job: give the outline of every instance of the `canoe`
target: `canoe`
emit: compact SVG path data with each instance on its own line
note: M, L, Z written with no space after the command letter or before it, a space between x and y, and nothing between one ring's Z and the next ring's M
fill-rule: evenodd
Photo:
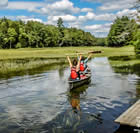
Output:
M70 78L69 78L68 82L69 84L69 88L72 89L79 87L85 84L88 84L91 80L91 72L88 73L84 75L86 76L81 77L81 79L78 79L74 80Z

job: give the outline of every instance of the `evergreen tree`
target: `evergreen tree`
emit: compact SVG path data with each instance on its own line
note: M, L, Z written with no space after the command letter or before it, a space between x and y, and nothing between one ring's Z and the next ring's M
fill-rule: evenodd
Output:
M60 37L59 42L59 46L63 46L64 44L63 45L64 41L63 43L64 32L63 29L64 31L63 19L60 17L57 22L57 26L59 30L59 35Z

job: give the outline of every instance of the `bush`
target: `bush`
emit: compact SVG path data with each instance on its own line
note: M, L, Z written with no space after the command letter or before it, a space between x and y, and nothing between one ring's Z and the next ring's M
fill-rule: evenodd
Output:
M140 54L140 39L134 42L135 50L136 54Z
M21 43L18 42L16 45L17 50L19 48L21 48Z

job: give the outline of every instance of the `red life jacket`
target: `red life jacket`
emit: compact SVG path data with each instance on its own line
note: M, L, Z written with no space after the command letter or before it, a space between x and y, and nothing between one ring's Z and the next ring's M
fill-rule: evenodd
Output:
M80 64L80 71L84 71L85 70L84 65L84 63L82 61Z
M76 69L77 68L73 67L71 69L71 77L72 79L76 79L78 76L77 71L76 73Z

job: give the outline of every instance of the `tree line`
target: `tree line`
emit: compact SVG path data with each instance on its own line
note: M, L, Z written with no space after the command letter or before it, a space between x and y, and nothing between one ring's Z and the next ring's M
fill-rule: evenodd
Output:
M134 45L135 47L136 52L139 53L140 51L140 26L136 21L136 20L128 18L127 16L124 16L120 18L119 17L117 18L116 19L111 26L111 27L110 31L106 39L106 45L108 46L115 47L119 47L127 45Z
M72 46L92 46L96 45L96 39L92 34L88 32L84 32L83 30L74 28L67 28L63 26L63 20L60 18L58 19L57 26L51 25L45 25L45 24L33 21L29 21L26 23L20 20L18 21L13 21L4 17L5 18L0 19L0 48L6 49L11 48L21 48L30 47L34 48L45 47Z
M26 23L20 20L18 21L13 21L4 17L0 19L0 48L6 49L11 48L21 48L30 47L34 48L49 47L53 47L74 46L93 46L97 45L101 46L118 47L124 46L126 45L130 45L130 44L135 46L135 51L140 54L140 25L138 24L137 24L136 20L128 18L127 16L124 16L120 18L118 16L111 26L111 28L107 37L105 38L95 38L90 32L86 32L80 29L74 28L68 28L64 27L63 22L63 21L60 17L57 22L57 26L51 25L46 25L42 23L33 21L29 21ZM139 17L138 20L139 22Z
M108 35L106 39L105 40L105 44L108 46L113 46L118 47L127 45L131 44L129 45L134 45L135 49L135 52L139 54L140 54L140 0L136 0L136 2L134 2L133 8L136 9L136 12L132 14L131 15L129 18L126 16L124 16L120 18L116 18L116 19L113 23L110 30ZM134 17L136 19L131 19Z

